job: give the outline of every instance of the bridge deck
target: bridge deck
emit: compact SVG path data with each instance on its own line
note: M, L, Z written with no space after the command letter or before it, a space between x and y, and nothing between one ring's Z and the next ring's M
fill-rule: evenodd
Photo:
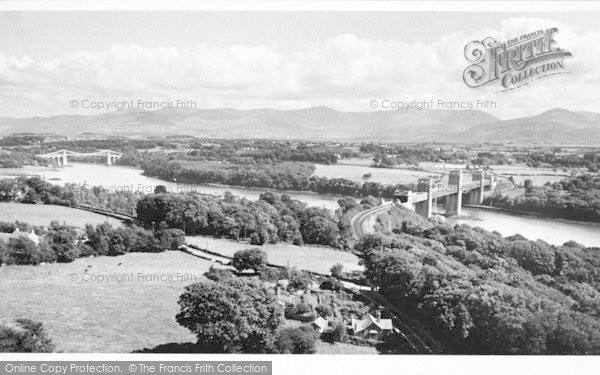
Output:
M458 185L444 185L441 184L432 186L432 196L434 199L454 194L456 194L459 189ZM480 181L473 181L461 185L460 190L464 193L471 191L480 187ZM421 202L427 200L427 192L414 192L412 196L412 202L414 203ZM491 187L491 183L489 180L484 182L484 187ZM406 197L408 192L404 192L403 194L394 194L399 197L401 196Z

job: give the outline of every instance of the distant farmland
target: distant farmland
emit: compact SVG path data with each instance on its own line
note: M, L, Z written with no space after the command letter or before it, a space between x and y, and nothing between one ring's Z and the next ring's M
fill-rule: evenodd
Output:
M83 228L87 224L97 225L108 221L112 226L120 226L122 222L117 219L86 211L68 207L53 205L33 204L11 203L0 203L0 221L10 222L19 221L38 226L47 226L52 221L57 221L62 224L62 223Z

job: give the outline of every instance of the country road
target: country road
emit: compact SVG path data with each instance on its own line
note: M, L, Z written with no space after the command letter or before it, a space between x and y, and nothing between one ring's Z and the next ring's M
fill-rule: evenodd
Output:
M390 209L393 205L393 202L387 202L379 206L361 212L355 216L351 220L351 226L355 237L359 239L367 234L372 233L376 218L379 214Z

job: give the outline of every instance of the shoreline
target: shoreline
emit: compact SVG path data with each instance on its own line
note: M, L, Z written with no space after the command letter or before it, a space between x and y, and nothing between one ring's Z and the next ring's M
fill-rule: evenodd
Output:
M561 218L550 217L540 213L527 211L519 211L496 207L480 205L463 205L463 208L473 209L485 211L490 211L504 213L515 216L527 217L545 220L565 223L593 227L600 227L600 222L589 221L573 220Z

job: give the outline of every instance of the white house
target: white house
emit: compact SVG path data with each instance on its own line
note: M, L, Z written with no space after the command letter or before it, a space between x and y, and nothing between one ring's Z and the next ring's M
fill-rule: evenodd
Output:
M320 333L322 333L328 330L330 326L330 322L322 317L320 316L314 320L311 324L312 327Z
M11 238L26 238L32 241L37 245L39 245L40 241L40 237L31 230L31 232L21 232L18 228L12 233L0 233L0 241L7 243L9 242Z

